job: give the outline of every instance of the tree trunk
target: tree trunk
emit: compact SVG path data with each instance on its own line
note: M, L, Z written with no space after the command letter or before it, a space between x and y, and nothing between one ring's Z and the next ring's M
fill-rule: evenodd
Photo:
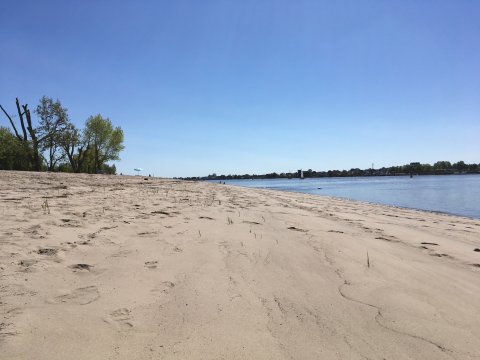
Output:
M95 142L95 147L94 164L94 171L96 175L98 172L99 160L98 147L96 143Z
M24 123L23 116L24 113L22 113L19 102L18 98L16 98L16 105L19 116L22 129L23 135L23 141L27 141L27 134ZM28 106L27 103L24 107Z
M35 131L33 128L31 119L30 110L26 107L28 107L28 104L24 104L26 105L22 105L27 122L27 127L29 134L31 138L33 151L33 162L34 170L37 171L41 171L41 159L39 153L39 142L36 136ZM23 122L23 116L22 119L22 128L24 127ZM18 103L18 98L17 100L17 105Z

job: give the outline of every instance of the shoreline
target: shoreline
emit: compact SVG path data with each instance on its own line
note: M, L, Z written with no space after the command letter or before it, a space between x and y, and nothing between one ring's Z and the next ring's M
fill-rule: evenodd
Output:
M0 300L3 309L0 316L0 346L5 359L130 359L134 358L191 359L315 359L374 358L421 359L480 358L480 279L480 220L452 215L312 194L199 182L128 176L44 173L0 172Z
M436 214L449 216L462 218L470 220L475 220L480 221L480 218L472 217L464 215L446 212L435 210L429 210L411 207L402 206L387 204L366 201L364 200L359 200L351 198L328 195L306 193L306 192L290 190L280 190L269 188L250 187L234 184L218 184L216 185L229 186L237 186L244 189L250 189L267 190L271 191L293 193L304 194L337 200L344 200L355 203L361 203L367 205L379 206L383 206L395 209L411 210L414 211Z
M260 182L267 181L277 182L279 181L283 183L283 179L271 179L253 180L261 183L257 186L248 185L250 181L241 179L243 180L227 180L230 182L225 185L239 186L245 188L267 189L271 190L298 193L309 194L319 196L324 196L341 199L346 199L346 200L363 202L375 205L375 204L415 210L446 214L454 216L458 216L473 219L480 219L480 212L478 211L458 209L459 212L444 210L438 210L438 208L445 207L441 202L437 203L437 208L426 209L419 207L422 204L413 204L397 205L398 199L387 196L391 203L384 202L380 202L384 200L371 200L355 198L339 195L333 195L321 193L315 189L305 189L299 186L298 189L294 187L290 188L286 188L281 185L276 187L266 184L264 185ZM304 180L295 179L302 184ZM218 183L215 181L208 180L207 182ZM320 190L326 190L328 193L328 187ZM403 188L399 190L414 190L412 189L405 189ZM438 195L452 195L447 193ZM350 190L347 186L346 193ZM244 181L246 185L240 184ZM361 179L365 177L355 177ZM411 198L408 202L413 202ZM391 192L395 189L391 189L389 191ZM466 214L469 212L474 214ZM373 196L366 196L371 198ZM317 179L309 178L313 180ZM427 201L430 199L424 199Z

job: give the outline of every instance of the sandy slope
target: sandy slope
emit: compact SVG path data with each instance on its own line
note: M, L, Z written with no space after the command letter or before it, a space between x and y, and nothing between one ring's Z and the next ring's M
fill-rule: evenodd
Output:
M305 195L239 188L223 185L121 177L0 172L0 359L469 359L480 359L480 254L480 221L463 218ZM46 198L50 212L41 208Z

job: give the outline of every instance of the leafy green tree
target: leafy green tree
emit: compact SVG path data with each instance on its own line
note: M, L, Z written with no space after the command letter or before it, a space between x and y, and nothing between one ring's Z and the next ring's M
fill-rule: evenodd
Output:
M29 156L30 150L28 147L29 144L19 140L16 136L11 133L9 129L4 127L0 127L0 170L29 170L31 169Z
M59 100L53 101L53 99L45 96L43 96L40 100L35 112L39 118L39 126L35 129L40 147L40 151L47 166L47 171L53 171L59 161L63 159L65 155L60 144L60 140L66 128L70 123L68 118L67 109L62 106Z
M82 171L85 160L86 160L90 145L84 134L79 131L74 125L70 123L63 130L60 135L58 139L59 144L63 151L64 156L68 159L71 167L71 171L77 173Z
M421 172L427 173L432 171L433 169L433 168L430 164L426 163L428 164L421 164Z
M457 170L460 171L464 171L468 169L468 165L463 162L465 161L460 161L458 162L453 164L452 167Z
M437 170L448 170L452 169L452 166L450 162L448 161L439 161L434 164L434 169Z
M110 165L106 164L105 163L102 167L102 171L104 174L115 175L116 173L116 168L115 164Z
M93 159L93 172L96 173L100 171L107 161L120 160L119 154L124 148L123 142L124 138L123 131L119 126L114 128L109 118L103 118L99 113L98 115L89 117L86 122L84 133L85 139L90 145L89 153Z

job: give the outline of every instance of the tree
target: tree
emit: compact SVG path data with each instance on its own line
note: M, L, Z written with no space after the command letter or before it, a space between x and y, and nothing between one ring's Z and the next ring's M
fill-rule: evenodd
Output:
M457 170L461 172L466 170L468 169L468 165L465 164L464 161L460 161L458 162L453 164L452 167Z
M35 129L33 128L30 111L28 108L28 104L20 105L18 98L16 98L16 105L17 111L19 118L22 131L22 135L20 135L11 117L0 104L0 108L7 117L18 140L23 142L23 147L28 150L29 155L32 166L34 171L40 171L42 166L41 162L41 158L39 152L39 141ZM31 137L28 140L28 134Z
M4 127L0 127L0 170L30 170L29 150L24 142L19 140L15 135L13 135L9 129Z
M119 160L119 154L124 148L123 142L124 138L122 129L119 126L114 128L109 118L103 118L99 113L98 115L89 117L86 122L84 133L86 141L90 144L93 157L93 172L97 173L107 161Z
M433 165L435 170L450 170L452 167L451 163L448 161L438 161Z
M76 173L80 172L83 168L83 164L86 158L90 145L85 137L73 124L69 123L63 130L58 138L58 142L63 151L64 156L66 156L69 162L71 167L71 171Z
M59 141L69 123L67 109L62 107L59 100L53 101L53 99L43 96L40 100L40 102L35 111L40 120L37 132L39 138L38 142L39 142L41 152L47 154L44 157L48 171L53 171L56 165L64 156Z

